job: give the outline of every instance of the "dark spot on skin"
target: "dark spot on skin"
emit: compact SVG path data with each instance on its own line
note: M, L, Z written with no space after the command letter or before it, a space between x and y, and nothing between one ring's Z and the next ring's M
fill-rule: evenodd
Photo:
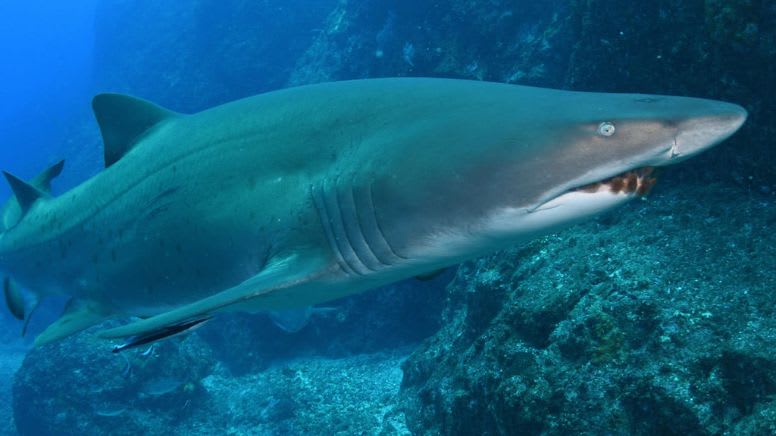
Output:
M172 171L173 173L177 173L177 165L173 165L172 167Z
M182 252L182 248L180 243L177 243L175 247L175 248L178 253L181 253Z
M255 190L257 185L257 180L254 176L250 176L247 181L249 189L251 190Z
M163 239L159 239L159 244L160 248L164 248L165 246L165 241Z
M111 251L111 258L114 263L117 261L117 254L115 249L114 249L112 250Z
M96 254L95 253L92 257L92 262L93 264L97 264L99 261L99 256Z

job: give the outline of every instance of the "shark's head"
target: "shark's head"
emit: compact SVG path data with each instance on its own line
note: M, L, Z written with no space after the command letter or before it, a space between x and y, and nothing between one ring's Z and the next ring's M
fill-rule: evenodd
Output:
M533 228L543 229L576 221L608 209L625 201L647 193L655 182L652 169L682 161L716 145L737 131L747 118L747 112L741 106L723 102L693 98L620 94L564 93L568 101L557 109L557 115L549 118L544 128L550 130L551 143L544 142L528 161L511 161L508 157L501 157L505 162L504 174L521 172L535 174L537 182L530 191L522 191L521 195L529 195L520 203L513 203L506 195L491 208L502 212L490 216L493 230L509 233ZM500 182L508 185L511 177L507 176ZM516 178L511 183L520 183Z
M419 175L426 193L413 205L423 211L419 216L430 230L420 243L398 243L424 255L444 257L449 253L485 253L584 219L648 192L654 182L652 168L680 162L717 144L732 135L745 121L748 113L738 105L702 99L646 95L584 93L504 86L487 98L488 87L476 95L484 102L475 117L469 105L465 115L448 124L453 131L446 139L445 156L439 161L456 170L446 168ZM427 219L432 213L436 215L436 227Z

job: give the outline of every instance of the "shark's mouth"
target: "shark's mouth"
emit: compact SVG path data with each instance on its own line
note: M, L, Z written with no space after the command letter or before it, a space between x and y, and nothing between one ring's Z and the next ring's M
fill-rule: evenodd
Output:
M607 179L577 188L572 191L591 193L600 192L604 188L615 194L621 193L628 194L634 194L641 196L648 194L657 180L654 176L654 167L642 167L615 176Z

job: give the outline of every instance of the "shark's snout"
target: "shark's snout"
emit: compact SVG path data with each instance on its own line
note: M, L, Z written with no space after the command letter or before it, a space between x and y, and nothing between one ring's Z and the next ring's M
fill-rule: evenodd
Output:
M747 111L742 107L735 104L719 102L709 102L713 104L708 113L682 121L671 152L671 164L678 162L697 154L725 140L737 131L747 119Z

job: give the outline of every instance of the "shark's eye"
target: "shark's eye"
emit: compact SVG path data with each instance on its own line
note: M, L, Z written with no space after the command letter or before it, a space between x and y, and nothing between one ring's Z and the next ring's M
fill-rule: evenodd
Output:
M603 136L608 137L612 136L615 132L615 127L613 123L609 122L602 122L598 127L597 131L599 135Z

